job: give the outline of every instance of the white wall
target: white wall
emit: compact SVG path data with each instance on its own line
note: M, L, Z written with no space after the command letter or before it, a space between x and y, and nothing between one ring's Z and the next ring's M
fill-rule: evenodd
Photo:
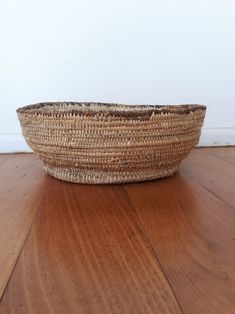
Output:
M186 103L202 103L208 106L207 117L201 140L201 145L235 144L235 1L230 0L70 0L0 0L0 152L21 151L26 149L15 113L17 107L35 102L61 100L159 104Z

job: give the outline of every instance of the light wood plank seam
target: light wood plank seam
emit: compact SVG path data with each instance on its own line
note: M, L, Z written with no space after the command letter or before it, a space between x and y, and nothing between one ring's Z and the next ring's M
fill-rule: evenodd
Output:
M196 183L199 185L209 193L213 195L216 198L222 202L227 206L231 208L233 210L235 210L235 209L232 205L231 207L231 204L227 203L226 200L225 200L220 196L218 195L213 191L209 188L202 184L199 180L195 179Z
M124 196L126 196L126 200L128 201L130 207L134 212L136 216L137 221L145 240L147 246L149 246L149 247L152 252L154 258L157 262L159 265L160 270L161 270L164 277L169 287L172 292L173 296L174 297L179 308L182 313L183 314L184 312L178 299L172 286L168 277L163 268L162 264L158 255L151 240L147 234L142 221L138 214L138 213L129 196L129 194L125 186L123 186Z
M217 155L213 153L211 153L207 151L202 150L204 154L205 154L211 157L214 157L219 160L225 162L230 165L234 167L235 168L234 164L220 156ZM229 148L234 147L234 155L235 153L235 146L228 146L231 147Z
M27 241L30 234L33 226L36 221L36 219L40 210L42 209L43 205L49 186L51 183L50 177L48 176L49 178L44 191L40 202L33 218L30 226L24 240L22 241L22 245L20 249L13 268L6 284L4 289L2 293L2 295L0 295L0 305L2 301L12 276L23 250L26 242Z

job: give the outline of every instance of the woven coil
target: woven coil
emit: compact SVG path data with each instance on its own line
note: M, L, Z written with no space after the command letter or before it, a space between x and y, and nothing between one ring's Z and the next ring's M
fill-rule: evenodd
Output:
M202 105L180 105L166 106L134 105L136 106L114 104L57 102L58 103L42 103L19 108L17 112L26 142L43 162L46 172L59 179L72 182L93 184L100 183L106 184L143 181L156 179L172 175L179 169L180 163L190 152L193 147L198 143L206 111L206 107Z

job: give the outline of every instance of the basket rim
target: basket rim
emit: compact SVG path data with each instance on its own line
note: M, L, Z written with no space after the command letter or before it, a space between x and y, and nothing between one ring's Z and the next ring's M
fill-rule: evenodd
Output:
M115 103L89 102L70 102L66 101L62 102L56 101L58 102L42 102L28 105L21 107L16 110L17 114L32 114L48 116L57 115L64 115L68 114L79 115L83 114L86 115L93 115L100 114L120 116L127 116L146 115L150 116L154 113L155 114L188 114L200 110L204 111L208 108L204 105L200 104L185 104L163 105L154 105L132 104L134 105L126 104Z

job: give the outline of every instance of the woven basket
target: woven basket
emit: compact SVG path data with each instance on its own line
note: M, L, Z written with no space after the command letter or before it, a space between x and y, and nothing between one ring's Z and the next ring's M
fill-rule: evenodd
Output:
M43 162L46 172L59 179L67 181L92 184L101 183L119 183L151 180L172 175L179 169L180 162L187 156L192 148L198 143L205 114L206 107L202 105L149 106L142 105L135 106L114 104L57 102L59 103L41 103L20 108L17 111L25 139L34 152Z

